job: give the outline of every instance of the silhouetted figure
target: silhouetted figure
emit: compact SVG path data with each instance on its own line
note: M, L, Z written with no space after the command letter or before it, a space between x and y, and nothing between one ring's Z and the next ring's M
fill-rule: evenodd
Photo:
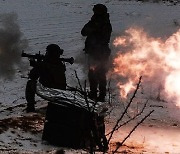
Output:
M92 99L99 101L105 101L106 91L106 85L107 83L106 78L106 74L108 70L108 65L107 67L109 56L111 52L111 51L109 47L109 43L112 30L112 27L109 18L109 13L107 13L107 8L105 5L101 4L95 4L93 8L94 15L92 16L90 21L86 24L84 26L81 32L82 36L86 36L85 47L85 53L89 55L89 70L88 75L90 87L90 91L89 96ZM99 87L99 95L97 98L97 92L98 92L97 88Z
M31 66L33 66L33 67L29 74L29 79L26 86L26 90L25 94L27 102L27 106L26 110L27 112L31 112L35 111L35 103L36 86L37 80L44 86L49 88L53 88L65 90L66 88L66 78L65 74L66 68L64 62L63 63L59 56L63 54L63 49L61 49L58 45L54 44L49 44L46 49L46 53L42 61L38 62L34 60L30 61Z

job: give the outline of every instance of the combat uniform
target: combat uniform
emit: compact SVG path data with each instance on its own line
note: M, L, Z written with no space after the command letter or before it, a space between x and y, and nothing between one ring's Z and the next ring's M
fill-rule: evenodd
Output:
M98 4L93 7L94 14L91 18L91 19L88 23L84 25L83 29L81 31L81 35L86 36L85 47L85 53L88 54L88 58L89 68L88 76L90 87L90 95L89 93L90 98L99 100L100 101L104 101L106 93L106 85L107 83L106 78L106 74L108 70L108 62L111 51L109 47L110 38L112 30L112 27L109 19L109 15L107 12L107 7L102 4ZM99 97L97 97L97 89L99 86Z

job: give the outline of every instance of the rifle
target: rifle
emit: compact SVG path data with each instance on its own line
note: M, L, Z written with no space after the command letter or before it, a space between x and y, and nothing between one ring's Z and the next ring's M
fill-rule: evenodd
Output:
M30 59L30 62L32 60L33 61L37 60L37 62L43 61L42 60L46 57L44 55L40 54L40 50L38 54L34 54L34 55L26 53L23 51L22 50L21 57L26 57ZM71 64L75 63L74 62L74 58L72 57L70 58L59 58L61 61L70 63Z

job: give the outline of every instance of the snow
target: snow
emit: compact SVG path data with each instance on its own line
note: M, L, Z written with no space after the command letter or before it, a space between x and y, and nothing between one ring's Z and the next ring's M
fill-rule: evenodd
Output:
M83 52L85 38L82 37L80 33L82 27L90 18L92 14L92 8L94 4L100 3L104 3L108 8L113 29L111 40L111 44L112 54L114 55L117 50L112 44L113 40L131 26L140 26L152 36L164 39L176 32L180 27L180 4L175 5L170 3L157 3L129 1L109 0L93 0L89 1L77 0L35 0L15 0L0 0L0 25L5 14L16 14L18 24L23 35L23 39L27 40L29 46L24 50L29 53L36 53L40 51L44 55L46 46L51 43L58 43L65 51L63 57L75 57L75 64L71 65L67 63L67 81L72 85L78 85L73 71L76 70L82 82L88 78L83 64L85 63L85 56ZM170 102L158 101L154 99L150 99L146 113L155 108L155 111L132 135L125 144L130 147L130 151L134 153L154 153L159 154L163 153L180 154L180 109ZM14 68L15 73L12 80L10 80L4 75L0 74L0 108L1 120L5 120L8 118L16 118L20 120L21 117L35 116L38 121L40 117L44 117L44 112L47 102L37 97L38 101L36 105L39 112L32 115L26 114L24 110L26 105L24 94L25 87L27 79L27 73L30 68L28 65L28 60L24 59ZM26 132L20 125L16 128L12 128L12 126L9 122L9 129L0 134L0 151L8 153L9 152L30 153L55 153L59 147L54 147L46 143L42 143L41 138L43 125L41 122L39 126L34 128L36 131L40 126L41 132L39 133ZM123 109L121 104L115 104L113 112L110 119L107 118L107 132L112 129L113 124L118 117L121 110ZM120 142L125 134L132 128L133 124L130 124L120 129L113 137L112 142ZM85 151L81 151L69 149L65 149L66 153L86 153Z

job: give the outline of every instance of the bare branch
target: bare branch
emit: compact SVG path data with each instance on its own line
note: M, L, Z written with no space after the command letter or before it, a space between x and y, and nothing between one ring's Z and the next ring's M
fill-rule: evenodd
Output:
M80 82L79 78L76 71L75 70L75 75L78 82L78 84L80 88L81 91L83 91L83 89Z
M123 126L127 124L138 117L139 116L144 112L144 108L145 109L148 102L148 100L147 100L143 107L141 111L133 117L122 124L118 126L117 127L115 131L116 131L122 127ZM111 134L112 132L112 131L107 134L106 135L106 136Z
M117 147L113 152L112 154L116 153L117 151L124 143L130 136L140 124L144 122L145 119L151 115L154 111L153 109L152 111L150 111L142 120L141 118L141 122L140 120L136 125L135 127L134 125L134 127L130 132L124 139Z
M110 136L108 140L108 145L115 131L119 124L119 123L122 119L126 113L128 109L133 101L133 99L134 99L139 88L141 82L142 76L139 78L139 81L135 90L131 98L130 99L130 100L124 111L121 116L117 121L115 125L112 130L112 134L111 132Z

